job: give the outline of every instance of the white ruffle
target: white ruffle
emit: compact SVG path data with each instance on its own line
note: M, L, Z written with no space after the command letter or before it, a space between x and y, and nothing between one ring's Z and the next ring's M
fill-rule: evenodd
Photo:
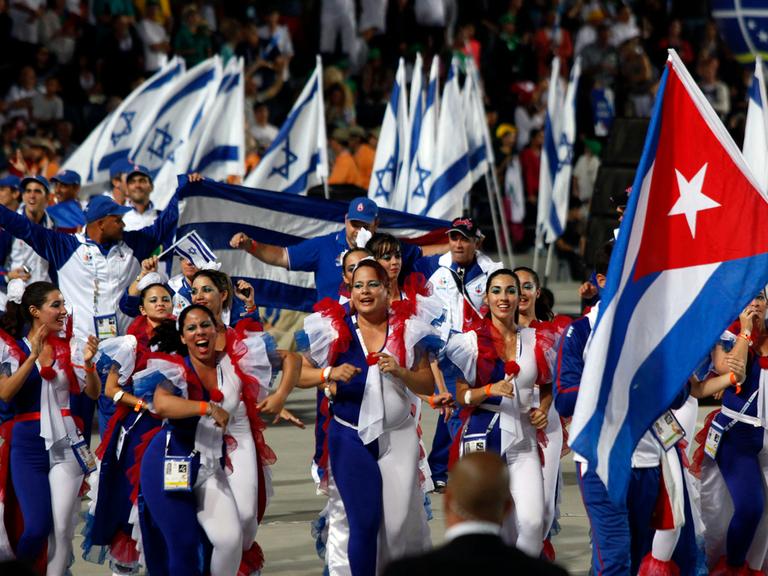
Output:
M0 522L0 561L7 561L15 559L15 556L12 549L4 522ZM0 518L4 518L5 505L4 501L0 501Z
M188 398L188 388L183 367L173 362L160 358L151 358L147 363L147 368L133 375L134 390L134 394L141 397L153 394L156 387L160 385L177 390L183 398Z
M275 340L269 333L260 331L258 332L247 332L241 343L246 348L246 352L240 359L238 363L239 368L244 372L257 378L262 392L271 391L273 387L274 377L282 367L282 360L277 352Z
M465 381L471 386L475 386L478 354L477 332L473 331L468 332L451 336L445 348L445 355L456 367L463 375Z
M423 316L417 314L406 320L404 333L405 359L405 368L413 369L415 364L419 357L417 353L421 347L418 345L428 339L438 340L442 343L438 330Z
M377 439L384 431L384 376L380 371L378 364L373 364L368 367L364 392L360 408L358 419L358 434L364 445Z
M304 332L308 340L309 349L304 352L315 367L322 368L328 366L329 354L332 346L338 338L338 332L333 326L333 322L331 318L324 316L320 313L313 313L306 317L304 321Z
M105 357L108 358L112 365L117 365L119 372L118 382L121 387L124 386L133 373L135 367L137 344L135 336L131 335L119 336L121 337L110 338L100 342L98 351L94 361L98 365Z
M86 373L84 367L84 353L87 342L74 336L70 341L70 358L73 370L76 376L79 387L82 393L86 386Z
M18 371L19 365L19 361L11 352L11 348L4 340L0 339L0 369L2 369L3 373L8 376Z

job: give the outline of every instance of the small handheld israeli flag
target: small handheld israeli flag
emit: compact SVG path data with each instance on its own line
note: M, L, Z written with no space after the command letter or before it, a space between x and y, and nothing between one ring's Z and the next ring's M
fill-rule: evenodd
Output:
M215 254L195 230L192 230L164 251L160 256L162 256L172 250L180 257L190 262L199 269L214 270L218 270L221 265Z

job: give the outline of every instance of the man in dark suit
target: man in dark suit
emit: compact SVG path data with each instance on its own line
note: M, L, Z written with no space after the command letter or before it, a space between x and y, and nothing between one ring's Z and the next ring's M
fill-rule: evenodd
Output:
M466 455L452 469L444 497L445 520L447 528L445 535L446 544L420 556L398 560L391 563L384 572L384 576L423 576L431 574L466 576L477 575L489 576L504 575L567 576L567 572L556 565L530 557L513 547L506 545L499 536L502 523L513 505L509 489L509 477L506 463L495 453L477 452Z

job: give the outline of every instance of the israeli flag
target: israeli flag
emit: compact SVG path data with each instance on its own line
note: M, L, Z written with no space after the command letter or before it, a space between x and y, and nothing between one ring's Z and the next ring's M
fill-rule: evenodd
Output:
M245 179L244 185L253 188L293 194L306 194L307 190L327 180L328 174L327 145L322 83L322 63L318 56L315 69L274 140L257 166Z
M192 230L177 241L170 247L165 252L172 250L178 255L200 269L214 269L218 270L220 266L217 263L217 258L215 254L198 233L198 231Z
M565 98L562 116L562 125L557 147L557 160L556 173L553 185L548 219L544 221L545 239L547 243L553 242L562 235L565 228L571 187L573 167L573 152L576 134L576 98L581 67L580 57L577 57L572 68Z
M768 114L766 108L768 101L766 97L766 87L764 75L764 64L759 54L755 60L755 72L749 92L749 98L742 152L747 162L763 192L768 192Z
M484 127L486 123L485 112L479 88L479 76L473 60L468 59L466 69L466 77L462 91L462 97L465 114L465 125L469 155L469 161L473 184L485 176L488 166Z
M554 57L551 64L551 73L547 96L547 108L545 117L544 140L540 163L536 234L536 249L542 248L545 234L547 230L552 201L552 195L557 168L558 159L557 152L557 143L560 137L560 113L562 101L560 96L561 92L559 88L560 80L560 61L559 57Z
M408 113L405 119L406 124L405 129L406 137L404 143L403 156L404 160L399 170L394 192L390 200L390 208L402 211L407 211L410 171L418 144L418 134L420 118L424 104L423 85L423 60L421 54L417 53L412 71L409 97Z
M117 160L127 158L132 148L136 145L167 95L176 85L185 72L184 60L176 57L171 60L150 78L128 95L122 103L95 128L78 148L62 165L62 170L73 170L81 176L83 187L92 184L109 182L109 168Z
M399 63L390 97L390 101L386 109L380 132L368 194L380 207L392 207L398 177L406 157L406 143L408 132L408 118L404 60L401 58Z
M472 184L467 141L462 102L458 81L458 67L455 58L451 64L444 91L439 114L435 160L435 176L428 197L427 205L421 214L434 218L450 220L461 215L467 196Z
M163 100L141 139L131 151L129 157L133 162L147 167L154 179L167 161L176 162L183 167L185 158L191 151L189 142L193 142L198 128L213 104L222 74L221 58L216 56L202 62L186 73ZM176 158L177 152L181 158Z
M404 211L416 214L424 213L427 203L428 193L432 186L437 135L437 121L438 115L437 106L439 99L439 57L434 56L431 65L428 84L426 90L426 98L419 98L416 102L416 106L411 108L411 139L407 202ZM412 83L411 103L414 103Z

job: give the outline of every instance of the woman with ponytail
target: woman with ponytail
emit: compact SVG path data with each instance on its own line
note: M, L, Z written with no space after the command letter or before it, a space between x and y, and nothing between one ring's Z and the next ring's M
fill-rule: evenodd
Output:
M10 285L7 311L0 324L4 331L0 332L0 399L10 404L15 417L4 425L0 462L9 464L9 470L0 468L0 483L7 484L8 472L16 502L10 500L8 486L3 489L5 519L13 518L14 507L17 502L23 524L21 533L14 533L14 525L0 526L0 560L12 555L21 560L35 564L39 571L50 576L64 576L72 558L72 542L78 504L78 495L84 476L94 468L93 458L70 411L70 395L84 392L92 399L98 398L100 384L93 361L99 342L91 335L86 343L60 334L65 331L67 315L64 298L56 286L48 282L34 282L25 289Z

